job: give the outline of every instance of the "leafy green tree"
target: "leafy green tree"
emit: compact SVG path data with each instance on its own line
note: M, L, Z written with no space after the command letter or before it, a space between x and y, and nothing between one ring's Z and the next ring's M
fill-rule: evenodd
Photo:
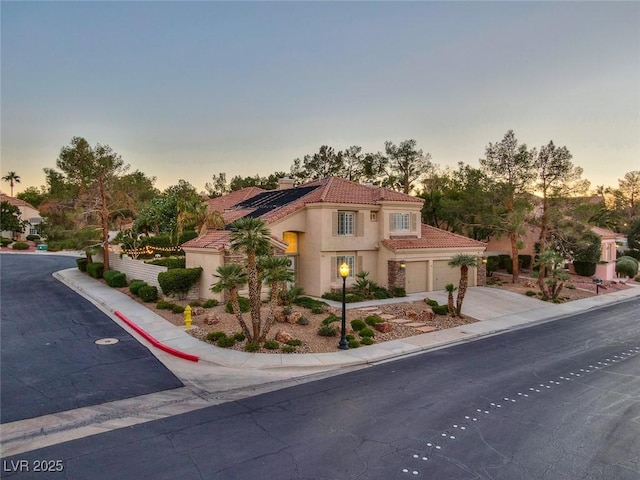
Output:
M13 197L13 190L14 186L16 183L20 183L21 179L20 175L15 174L17 173L12 171L6 175L2 177L2 180L10 183L11 192L10 196Z
M627 235L628 247L633 250L640 251L640 218L632 223L629 227L627 231Z
M122 158L107 145L96 144L93 148L85 139L80 137L73 137L69 146L62 148L56 164L66 177L67 181L75 185L80 189L84 210L90 216L94 216L98 219L102 233L102 244L104 252L104 269L109 271L108 239L109 221L114 212L125 207L122 198L118 195L119 191L116 186L116 180L127 171L128 165L124 164Z
M209 197L210 198L214 198L219 197L228 193L229 192L229 188L226 177L226 173L219 173L217 176L213 175L211 183L206 183L204 187Z
M12 232L14 234L23 231L24 227L28 223L20 218L21 212L17 206L11 204L7 201L2 201L0 204L0 231Z
M640 214L640 170L627 172L622 179L618 179L619 186L616 195L619 199L621 206L624 211L625 218L637 218Z
M584 193L588 188L588 182L581 181L582 169L573 165L571 161L572 155L566 147L556 147L551 140L547 145L541 147L534 160L534 166L537 176L534 189L542 195L542 212L539 219L540 232L538 241L540 250L547 251L550 230L557 227L557 222L552 221L551 212L560 212L560 207L567 197L575 193ZM540 262L539 267L539 284L541 284L546 275L546 269L548 265L553 265L548 262Z
M454 267L460 267L460 278L458 288L458 292L456 300L455 315L462 318L462 304L468 288L468 272L470 267L478 267L478 260L476 256L465 254L456 254L448 263L449 266Z
M432 166L430 161L432 156L428 153L423 153L422 149L417 149L417 142L413 139L403 141L396 145L390 141L385 141L385 154L387 170L387 176L384 181L384 185L395 190L401 191L408 195L411 191L415 182L421 178Z
M15 197L28 203L37 209L47 198L47 193L44 187L39 188L32 186L25 188L21 193L20 192Z
M264 177L256 174L254 177L247 176L249 177L234 176L229 185L229 190L233 192L248 187L256 187L268 190L273 190L278 188L278 180L287 176L286 172L276 172Z
M186 229L192 229L197 231L199 235L205 234L208 229L222 229L225 225L225 220L220 212L208 210L206 203L199 200L193 200L189 201L178 201L178 207L180 212L177 217L178 231L179 236Z
M265 336L260 316L261 298L261 287L262 283L257 260L259 256L268 255L271 248L269 240L270 232L262 219L249 217L242 217L231 224L231 249L236 252L243 252L246 256L246 267L248 278L249 297L251 308L252 333L248 341L263 341Z
M520 244L520 236L523 231L528 211L532 207L523 195L530 191L536 173L534 163L535 149L529 150L525 144L519 144L513 130L509 130L500 142L494 144L490 143L486 148L485 158L479 160L485 174L493 179L496 183L495 193L502 207L498 228L508 235L511 247L511 255L513 263L512 278L513 283L517 283L519 274L518 263L518 252Z
M241 265L233 263L229 263L218 267L215 274L213 276L218 279L211 287L211 291L218 293L225 291L229 291L229 299L234 313L245 336L251 341L253 341L252 334L244 320L239 303L239 290L242 286L246 285L248 280L247 273Z
M333 147L325 145L320 147L318 152L311 155L305 155L302 159L296 158L290 172L292 177L300 183L304 183L332 176L342 176L343 169L344 165L342 152L338 151L336 152Z

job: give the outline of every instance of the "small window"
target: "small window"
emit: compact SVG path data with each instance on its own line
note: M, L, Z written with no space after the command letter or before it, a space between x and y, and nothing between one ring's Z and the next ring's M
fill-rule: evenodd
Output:
M340 211L342 212L338 212L338 235L349 236L353 236L355 232L355 212Z
M370 214L370 221L373 222L377 222L377 212L373 211L371 211Z
M336 267L335 271L338 278L341 278L339 271L340 266L346 262L349 267L349 274L347 278L355 278L355 256L336 256L337 263L336 261Z
M287 247L285 253L289 254L293 254L298 253L298 234L295 232L290 232L288 231L283 233L283 242L287 243Z
M409 231L410 227L410 223L409 222L410 218L408 213L394 213L392 216L392 222L391 229L394 231Z

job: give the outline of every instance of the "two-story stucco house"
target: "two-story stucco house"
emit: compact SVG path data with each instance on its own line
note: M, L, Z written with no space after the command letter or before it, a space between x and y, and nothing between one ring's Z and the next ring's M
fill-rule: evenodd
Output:
M1 232L2 236L15 239L16 240L24 240L28 234L38 234L37 227L43 221L37 209L27 202L17 198L11 197L0 192L0 202L6 202L17 207L20 211L20 219L28 222L22 232Z
M295 284L303 288L306 294L317 296L343 286L338 271L339 265L346 261L350 268L348 283L354 282L357 272L369 271L369 279L387 288L404 287L408 293L439 290L449 283L458 284L460 270L449 267L447 263L457 252L481 257L486 244L458 235L421 224L422 199L380 187L358 184L334 176L295 187L291 179L281 179L278 190L263 190L255 187L247 188L208 201L208 209L221 212L228 224L241 217L249 216L262 218L270 230L275 248L291 258L295 276ZM229 230L210 230L209 232L182 245L186 255L186 267L203 267L200 288L200 296L219 297L209 291L217 267L232 259L229 250ZM470 285L478 285L476 269L470 269Z

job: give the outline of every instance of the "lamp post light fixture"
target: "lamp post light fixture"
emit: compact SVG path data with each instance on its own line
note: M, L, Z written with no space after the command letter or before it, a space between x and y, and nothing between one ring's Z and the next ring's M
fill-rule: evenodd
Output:
M343 279L342 292L342 307L341 330L341 337L339 343L338 348L344 350L349 349L349 347L346 338L346 279L349 275L350 272L349 265L345 262L340 265L339 270L340 275Z

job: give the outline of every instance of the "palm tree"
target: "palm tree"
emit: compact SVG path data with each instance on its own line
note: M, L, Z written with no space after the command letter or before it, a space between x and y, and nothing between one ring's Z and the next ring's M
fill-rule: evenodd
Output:
M249 295L251 310L252 329L253 333L252 338L258 340L262 331L261 324L260 312L261 304L261 287L262 283L258 269L258 265L257 260L258 256L267 255L270 249L270 242L269 244L270 232L263 220L258 218L244 217L237 220L231 224L231 249L236 252L243 251L246 255Z
M220 229L225 226L225 222L221 213L217 211L208 210L206 203L198 201L192 202L179 201L178 205L179 213L177 219L177 226L178 238L186 227L194 225L199 236L204 235L208 229Z
M20 183L21 177L11 170L6 176L2 177L2 180L10 183L11 193L11 197L13 197L13 188L15 183Z
M450 315L454 315L455 314L454 305L453 292L457 290L457 287L456 287L451 283L445 285L445 289L448 293L448 311Z
M218 273L212 275L219 280L211 286L211 292L218 293L225 291L229 291L229 298L233 311L237 318L243 332L250 342L253 340L250 332L243 318L238 299L238 290L247 283L247 273L240 264L229 263L218 267L216 271Z
M456 301L455 316L462 317L461 311L462 305L468 286L468 273L469 267L477 267L478 263L478 260L476 256L465 254L456 254L448 263L449 266L454 267L460 267L460 279L458 289L458 293Z
M292 282L294 279L294 273L290 270L291 262L289 258L282 256L268 256L260 258L260 265L263 271L263 279L270 285L271 289L270 320L265 325L261 335L260 341L262 342L275 322L276 314L276 310L282 292L286 291L286 282Z

